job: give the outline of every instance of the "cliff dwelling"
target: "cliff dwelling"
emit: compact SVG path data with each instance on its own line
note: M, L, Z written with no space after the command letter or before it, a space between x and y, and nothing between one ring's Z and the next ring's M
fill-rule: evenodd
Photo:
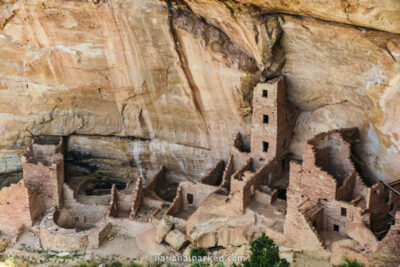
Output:
M0 0L0 266L95 266L104 267L127 266L228 267L259 266L255 240L265 240L275 253L281 267L333 267L347 261L366 267L398 267L400 263L400 33L400 3L395 0L366 1L296 0L59 0ZM192 265L191 256L198 253L213 259Z
M245 245L261 232L265 232L278 244L329 255L332 262L338 261L344 256L350 256L366 263L378 261L383 257L390 257L392 262L398 260L400 237L400 220L398 182L388 184L367 182L357 171L358 167L352 160L353 147L360 141L357 128L338 129L316 135L305 144L302 162L290 158L288 149L295 120L295 112L287 98L284 77L279 77L257 85L254 89L252 123L250 140L245 140L240 133L236 134L228 161L221 160L205 171L203 176L196 180L189 177L185 179L161 165L146 176L141 172L131 180L91 174L83 175L73 171L65 171L64 159L69 157L62 137L52 136L35 137L22 159L23 171L22 179L0 190L1 211L0 226L2 237L11 240L10 251L17 246L27 231L33 232L43 249L59 251L94 250L99 249L113 236L144 240L142 246L157 251L181 253L187 248L194 247L210 249ZM220 223L228 219L230 223Z

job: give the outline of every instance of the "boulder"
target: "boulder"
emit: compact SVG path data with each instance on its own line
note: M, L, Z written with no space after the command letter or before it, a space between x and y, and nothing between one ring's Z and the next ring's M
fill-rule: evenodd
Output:
M187 240L184 234L177 230L172 230L166 235L165 240L170 246L176 250L180 250L187 242Z

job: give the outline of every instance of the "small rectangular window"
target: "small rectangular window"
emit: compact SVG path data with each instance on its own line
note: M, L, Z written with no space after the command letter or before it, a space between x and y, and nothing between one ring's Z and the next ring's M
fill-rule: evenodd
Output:
M284 138L282 146L284 149L286 146L286 140Z
M339 225L334 224L333 227L333 231L338 232L339 232Z
M263 150L264 152L268 152L269 144L268 142L263 142Z
M263 122L264 124L268 124L269 122L269 116L267 115L263 115Z
M187 200L189 204L193 204L193 198L194 200L193 194L187 194Z
M265 98L268 98L268 91L267 90L263 90L262 92L262 96Z
M343 217L347 216L347 209L342 207L341 210L341 216L345 216Z

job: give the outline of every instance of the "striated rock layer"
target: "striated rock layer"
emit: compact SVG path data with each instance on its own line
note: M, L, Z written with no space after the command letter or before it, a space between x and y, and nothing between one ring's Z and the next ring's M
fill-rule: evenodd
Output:
M90 138L104 140L103 136L126 136L144 138L167 147L164 164L181 168L191 175L201 168L212 166L219 158L228 159L233 136L239 131L248 139L250 131L251 93L256 83L282 73L287 79L289 99L297 106L299 115L291 148L294 157L301 158L303 143L317 133L336 128L358 126L361 131L361 141L357 153L377 179L389 181L398 179L400 175L400 134L398 105L400 100L400 5L395 0L373 1L274 1L257 0L247 1L188 0L184 1L129 0L79 1L8 1L0 1L0 172L10 172L20 168L20 154L31 135L95 135ZM77 141L76 151L90 151L100 154L96 142L86 145ZM122 150L127 158L135 159L135 140ZM176 145L181 145L183 149L179 160L174 159ZM192 151L201 154L199 166L195 161ZM350 24L374 28L379 30L355 27Z

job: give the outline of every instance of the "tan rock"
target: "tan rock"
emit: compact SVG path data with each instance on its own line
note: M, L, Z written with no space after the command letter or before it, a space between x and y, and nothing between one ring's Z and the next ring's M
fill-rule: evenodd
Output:
M5 251L8 246L9 246L10 242L9 240L4 239L0 239L0 252L1 252Z
M200 248L211 248L216 246L217 244L217 237L215 232L207 232L202 235L195 241L195 245Z
M187 242L187 240L184 234L177 230L171 230L173 231L169 232L165 239L165 240L170 246L176 250L180 250Z
M262 75L249 75L222 54L224 45L218 41L205 45L205 40L177 26L176 33L177 43L171 35L167 6L164 2L152 0L101 2L95 5L82 1L52 1L43 5L41 1L2 1L0 9L0 65L0 173L21 169L20 155L31 134L67 135L72 134L131 136L162 140L148 145L143 158L156 147L166 148L163 161L170 166L181 168L191 175L197 170L211 165L221 158L227 161L234 136L238 130L248 137L250 130L249 117L241 116L252 111L249 96ZM400 176L400 167L392 162L398 162L400 148L398 120L398 89L399 84L398 35L389 33L400 33L399 4L396 0L336 1L326 0L316 1L244 0L234 1L190 0L188 3L193 11L206 19L229 39L229 47L238 47L243 57L254 60L263 68L274 73L279 72L282 61L272 62L271 57L286 61L282 74L286 75L289 96L301 113L295 132L292 151L299 159L304 142L316 133L344 126L358 126L362 133L360 154L376 176L390 182ZM117 149L127 165L133 154L132 146ZM257 15L274 12L303 15L301 19L290 15L262 16ZM368 28L355 27L338 23L328 23L324 20L364 26ZM192 150L174 146L176 143L197 148ZM197 24L196 30L202 28L204 24ZM180 150L185 151L184 156L180 157Z
M163 219L156 227L156 241L160 243L164 241L165 238L172 228L173 224L173 223L165 219Z
M205 13L205 8L212 6L209 9L211 14L215 13L226 8L225 12L234 11L234 18L240 15L240 10L244 9L243 4L251 5L267 13L276 12L300 15L356 25L383 30L396 33L400 33L400 23L398 19L400 15L400 5L397 1L387 0L378 1L372 0L366 0L361 3L357 2L342 0L335 1L325 0L315 1L299 0L289 0L285 1L275 0L270 1L260 0L242 0L222 3L214 0L191 0L187 2L199 13L202 8Z

